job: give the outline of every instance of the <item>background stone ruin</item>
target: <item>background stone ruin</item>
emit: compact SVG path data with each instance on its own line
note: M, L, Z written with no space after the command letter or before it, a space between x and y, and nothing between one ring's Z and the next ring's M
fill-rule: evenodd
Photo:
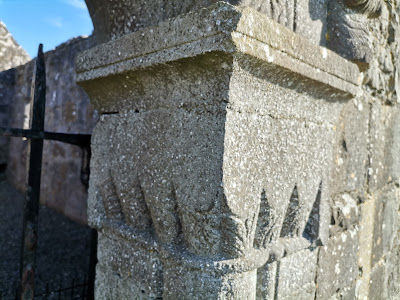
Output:
M92 107L86 94L75 82L75 58L77 53L93 46L95 42L90 38L78 37L63 44L45 54L47 77L47 95L45 127L46 131L90 134L99 115ZM59 142L45 141L44 146L42 174L41 203L53 208L74 220L86 224L87 220L87 190L81 182L80 177L82 154L80 148ZM7 62L1 65L0 80L0 122L2 127L28 128L29 122L31 83L34 63L22 48L16 44L14 40L8 32L3 23L0 23L0 63ZM0 172L5 172L8 181L21 191L25 191L26 181L26 155L27 141L21 138L8 138L0 137Z
M9 103L14 83L14 71L2 72L1 71L7 70L23 64L29 61L30 57L23 48L19 46L8 31L4 23L0 21L0 94L0 126L4 127L9 125ZM8 139L0 136L0 171L3 172L7 162L8 152L7 154L8 146Z

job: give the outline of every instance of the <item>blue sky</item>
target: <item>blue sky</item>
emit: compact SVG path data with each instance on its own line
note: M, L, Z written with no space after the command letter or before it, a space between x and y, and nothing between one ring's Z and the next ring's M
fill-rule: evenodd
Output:
M52 50L58 45L73 37L81 35L91 35L93 28L92 23L84 1L85 0L0 0L0 20L5 23L8 29L15 39L28 53L32 58L36 56L39 43L43 43L45 51Z

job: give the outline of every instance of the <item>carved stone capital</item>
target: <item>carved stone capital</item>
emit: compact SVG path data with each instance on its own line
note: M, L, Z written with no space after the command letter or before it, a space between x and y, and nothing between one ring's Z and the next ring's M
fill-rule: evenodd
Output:
M357 67L329 50L317 46L250 7L239 8L224 2L171 19L152 27L142 29L84 52L77 60L77 78L102 116L93 134L91 177L89 196L89 223L101 232L99 270L103 275L118 271L121 277L111 280L100 274L97 291L100 298L123 298L115 293L123 286L129 286L133 295L142 290L141 298L163 297L167 299L255 299L258 285L269 280L262 271L264 266L281 260L290 265L290 256L326 243L329 219L329 177L331 165L333 136L341 105L359 92L361 78ZM119 253L128 251L127 259L114 257L113 252ZM151 282L152 291L143 286L146 281Z

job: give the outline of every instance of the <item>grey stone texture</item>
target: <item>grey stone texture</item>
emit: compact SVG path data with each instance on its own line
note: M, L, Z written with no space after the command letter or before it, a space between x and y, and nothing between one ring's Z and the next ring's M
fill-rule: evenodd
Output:
M11 69L6 71L0 72L0 127L8 127L10 122L10 118L9 118L11 106L10 108L10 100L14 96L15 92L14 88L15 86L15 69ZM0 164L1 172L3 172L7 164L8 156L8 152L9 138L1 136L0 139Z
M101 117L93 132L91 172L88 205L89 224L100 232L96 295L105 299L390 299L399 299L399 170L398 59L396 55L399 41L398 8L379 1L311 2L238 1L218 2L210 1L150 2L145 6L136 1L100 1L86 1L95 25L95 37L100 44L78 55L76 68L78 84L84 88Z
M134 251L132 251L132 244L126 241L113 237L108 233L99 235L98 244L99 248L105 250L98 253L98 258L97 271L96 284L100 286L96 291L95 299L118 299L123 297L127 294L136 295L138 299L144 299L161 297L162 281L162 269L160 260L158 256L155 252L149 254L146 248L135 245Z
M316 282L318 286L317 295L316 294L317 299L328 299L337 291L347 287L355 285L355 283L358 273L357 257L358 245L358 236L357 231L355 229L340 233L335 236L331 237L328 243L320 249L318 264L318 272Z
M7 29L5 24L0 20L0 71L2 71L17 67L17 66L22 65L28 62L30 58L26 51L17 43L11 34Z
M15 76L15 72L14 68L20 65L24 64L30 60L29 56L23 48L19 46L7 29L4 23L0 21L0 95L0 127L7 127L10 121L8 117L10 113L10 108L9 104L14 94ZM3 172L7 161L7 156L9 139L5 137L0 137L0 172Z
M45 130L55 132L80 133L90 134L98 117L97 112L93 109L85 92L75 82L75 57L77 53L93 46L93 40L89 38L76 38L45 54L47 82ZM86 207L87 191L80 180L82 153L79 147L57 142L45 141L43 158L41 196L41 202L53 208L78 222L87 223ZM0 103L4 103L5 114L0 118L5 126L28 129L29 123L31 82L32 78L34 60L26 64L10 70L0 73ZM6 171L8 181L22 191L25 191L26 173L26 158L27 144L25 140L20 138L11 138L5 142L6 149L1 162L7 167Z
M198 1L184 0L162 1L158 0L152 1L143 1L128 0L116 1L94 0L85 0L91 16L94 26L94 34L99 43L103 43L108 41L117 39L122 36L149 26L156 25L160 22L186 14L192 11L196 11L214 4L219 0L204 0ZM298 1L288 0L281 1L267 0L228 0L227 3L240 7L250 7L268 16L276 22L294 31L307 38L315 44L325 45L325 35L327 28L327 0Z

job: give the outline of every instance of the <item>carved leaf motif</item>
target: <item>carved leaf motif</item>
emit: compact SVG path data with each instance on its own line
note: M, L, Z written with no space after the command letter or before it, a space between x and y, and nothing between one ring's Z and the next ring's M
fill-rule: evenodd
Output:
M229 257L239 257L245 254L247 250L253 247L254 239L256 232L257 222L259 211L259 206L249 218L243 219L236 215L232 213L227 204L225 198L222 204L222 211L223 213L221 221L221 237L222 241L221 246L221 252L225 255Z
M123 221L124 219L121 204L117 195L115 185L112 179L110 172L108 170L108 175L104 181L98 186L102 199L106 216L113 219Z
M285 218L282 227L280 235L280 237L293 237L298 235L298 226L299 222L298 221L300 204L299 202L299 198L297 188L297 186L295 186L292 193L286 212Z
M230 257L238 257L243 256L246 252L253 244L252 232L254 232L254 227L255 222L254 217L245 221L242 220L236 216L232 215L224 215L222 219L222 249L222 253Z
M275 216L274 212L270 206L264 190L263 189L261 196L260 206L255 237L254 244L256 248L266 247L270 242L278 237L277 235L278 231L275 229L277 228L276 223L277 218Z
M320 213L321 199L322 187L322 183L321 181L318 191L315 202L314 203L307 222L305 229L303 233L303 236L311 241L314 241L318 239L320 230Z
M120 181L116 188L117 193L125 219L126 223L136 229L143 230L148 229L152 227L152 222L149 210L145 201L143 191L138 179L132 176L134 178L133 182L129 181L125 182Z
M189 247L189 249L199 255L213 255L217 253L219 249L220 235L220 221L219 216L211 212L204 214L196 212L190 210L186 210L180 213L182 217L182 227L184 238L186 243Z

